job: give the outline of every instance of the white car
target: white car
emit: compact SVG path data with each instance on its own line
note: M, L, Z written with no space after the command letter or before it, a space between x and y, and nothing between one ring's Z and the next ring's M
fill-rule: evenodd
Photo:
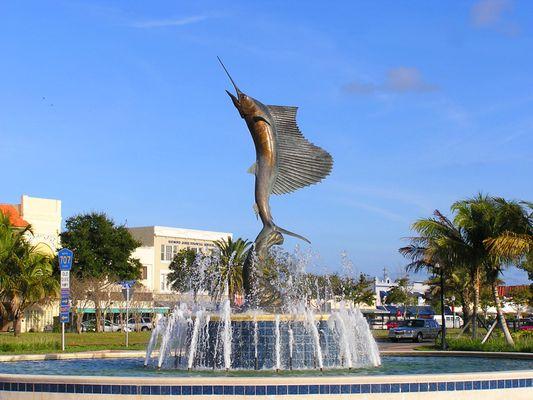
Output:
M138 329L141 331L147 331L152 330L153 326L151 321L150 318L144 317L137 321L134 318L130 318L128 321L127 328L130 332Z
M447 328L460 328L463 326L464 322L462 318L456 314L455 318L455 322L454 320L454 316L452 315L445 315L446 327ZM440 325L442 325L442 320L441 315L434 315L434 320Z
M106 332L117 332L121 331L121 326L108 320L104 320L104 327L103 331ZM82 331L85 332L93 332L97 330L95 328L96 324L96 320L92 319L93 320L89 320L82 323Z

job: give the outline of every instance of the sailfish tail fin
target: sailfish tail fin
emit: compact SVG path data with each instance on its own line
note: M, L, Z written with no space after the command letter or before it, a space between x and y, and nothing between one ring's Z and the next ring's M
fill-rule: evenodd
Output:
M308 239L303 236L300 235L284 229L278 226L276 226L276 230L277 230L281 233L289 235L300 239L310 244L312 243L308 240Z

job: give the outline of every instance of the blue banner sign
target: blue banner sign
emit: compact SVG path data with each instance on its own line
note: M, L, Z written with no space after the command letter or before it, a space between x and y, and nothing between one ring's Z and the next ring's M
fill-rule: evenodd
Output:
M59 249L58 255L59 265L59 269L62 271L70 271L72 266L73 258L73 252L68 249L64 248L60 250Z
M63 323L68 323L70 319L70 316L68 311L66 312L60 312L60 322Z
M136 281L135 280L132 280L128 281L124 281L120 282L121 286L125 289L129 289L133 287L135 285Z

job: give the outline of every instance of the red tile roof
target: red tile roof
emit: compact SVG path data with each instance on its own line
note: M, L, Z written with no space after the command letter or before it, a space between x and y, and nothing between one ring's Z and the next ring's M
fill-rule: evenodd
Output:
M500 297L512 297L512 292L515 290L522 288L527 288L530 286L526 285L504 286L502 285L497 287L498 293Z
M29 223L22 218L17 209L15 206L8 204L0 204L0 212L4 214L5 215L7 215L12 225L16 227L21 227L19 228L25 227L29 225Z

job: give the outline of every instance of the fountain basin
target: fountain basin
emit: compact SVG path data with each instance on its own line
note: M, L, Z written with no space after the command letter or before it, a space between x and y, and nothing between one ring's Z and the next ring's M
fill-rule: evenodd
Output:
M394 397L407 399L426 398L430 391L432 398L451 399L497 399L510 398L514 400L531 398L533 391L533 360L511 360L507 358L467 357L406 357L384 356L382 367L363 370L333 370L322 373L315 371L288 371L277 374L271 371L245 372L234 371L230 373L207 371L191 372L174 370L160 371L143 367L142 359L69 360L65 361L50 360L0 363L0 398L8 400L21 399L79 399L81 394L85 399L146 399L164 396L177 396L184 399L212 399L275 398L323 399L328 398L354 398L389 399ZM522 368L515 371L482 372L494 368ZM412 370L403 370L394 366L400 363Z
M207 369L224 370L237 369L260 370L328 369L335 368L361 368L380 365L379 351L365 318L357 308L344 309L328 314L315 315L310 309L302 309L296 314L232 314L227 301L219 314L212 314L203 309L193 312L185 307L175 309L172 314L159 321L148 344L145 364L167 369L203 370ZM154 356L156 348L159 352Z

